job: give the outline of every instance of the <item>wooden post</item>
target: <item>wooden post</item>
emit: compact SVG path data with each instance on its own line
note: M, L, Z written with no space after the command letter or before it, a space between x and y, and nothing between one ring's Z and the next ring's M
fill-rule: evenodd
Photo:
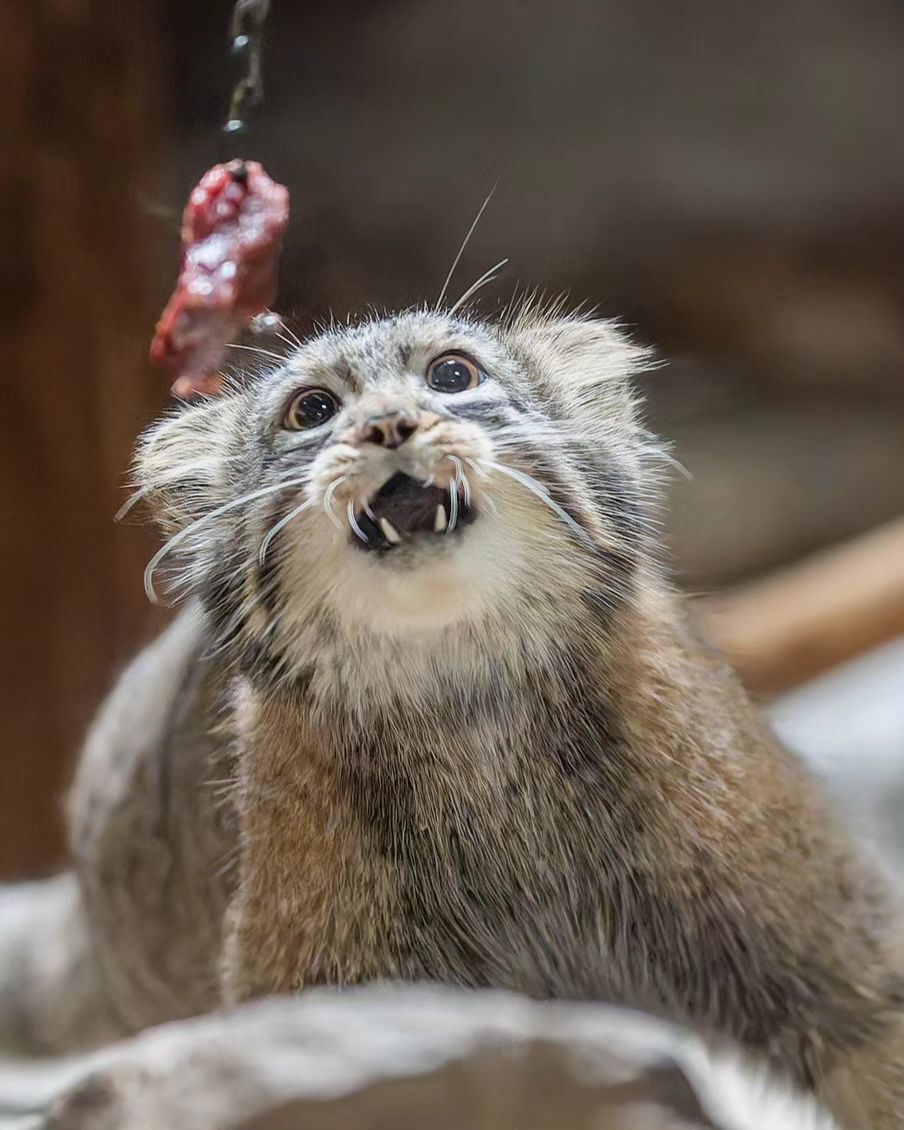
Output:
M904 520L899 520L742 588L698 602L705 634L726 654L751 690L768 697L789 689L904 634Z

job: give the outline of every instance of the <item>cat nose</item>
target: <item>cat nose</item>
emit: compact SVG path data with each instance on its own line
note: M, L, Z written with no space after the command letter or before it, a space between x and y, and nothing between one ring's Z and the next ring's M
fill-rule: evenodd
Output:
M412 436L418 427L418 420L413 416L401 411L368 417L362 430L362 438L365 442L369 442L391 449L398 448Z

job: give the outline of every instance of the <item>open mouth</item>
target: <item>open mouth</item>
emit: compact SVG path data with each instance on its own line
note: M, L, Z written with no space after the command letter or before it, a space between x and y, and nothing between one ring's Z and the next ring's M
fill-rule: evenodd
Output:
M430 535L441 537L458 532L473 522L477 516L469 491L461 481L448 490L426 485L400 472L392 476L369 501L365 506L354 511L353 540L362 550L392 550L417 535Z

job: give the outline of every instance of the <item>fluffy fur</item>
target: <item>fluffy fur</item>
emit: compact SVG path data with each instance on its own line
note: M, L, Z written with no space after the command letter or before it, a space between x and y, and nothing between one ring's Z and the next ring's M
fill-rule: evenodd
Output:
M317 984L396 978L511 988L539 996L616 999L690 1025L716 1044L726 1042L827 1101L844 1127L904 1128L901 919L882 877L858 853L815 782L773 739L722 662L697 641L656 560L657 448L640 423L629 378L648 357L609 323L529 308L495 325L436 312L414 312L327 332L295 350L280 367L206 404L181 409L144 438L137 460L139 483L172 540L163 558L175 588L193 595L191 618L157 646L171 686L155 695L120 695L118 722L99 723L72 795L74 839L98 951L134 1026L165 1014ZM355 546L354 517L398 471L471 500L477 521L448 536L418 536L383 554ZM424 379L430 361L451 350L471 357L488 376L477 388L455 395L433 392ZM341 410L321 427L297 433L282 426L287 403L305 386L330 390ZM418 423L408 442L391 449L367 440L369 419L397 411ZM223 805L211 806L208 779L223 780ZM115 763L120 786L113 800L103 774ZM124 918L142 927L123 946Z

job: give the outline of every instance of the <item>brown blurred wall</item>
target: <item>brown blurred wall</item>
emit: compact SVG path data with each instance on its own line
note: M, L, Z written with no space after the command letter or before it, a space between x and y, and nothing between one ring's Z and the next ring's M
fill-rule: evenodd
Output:
M2 445L0 449L0 511L3 529L0 562L0 620L4 626L0 665L0 877L39 872L55 865L62 851L59 794L71 757L112 674L146 628L147 612L139 575L149 546L143 532L113 527L134 434L160 400L143 364L148 321L146 225L140 221L138 192L153 158L156 110L152 89L154 46L142 0L101 3L88 0L33 0L5 6L0 27L0 104L3 108L0 276Z

